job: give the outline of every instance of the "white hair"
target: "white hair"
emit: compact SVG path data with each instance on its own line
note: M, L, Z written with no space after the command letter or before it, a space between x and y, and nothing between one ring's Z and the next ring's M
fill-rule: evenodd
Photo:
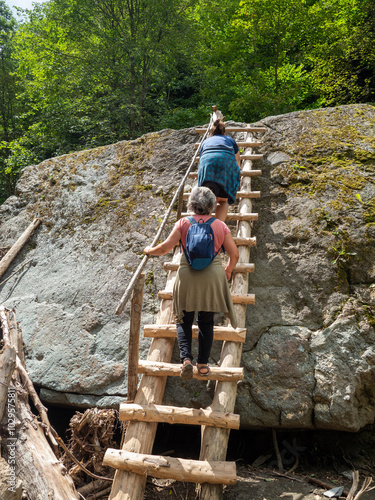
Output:
M187 210L199 215L208 215L212 213L216 205L216 197L210 189L206 187L195 187L191 192L188 201L187 206Z

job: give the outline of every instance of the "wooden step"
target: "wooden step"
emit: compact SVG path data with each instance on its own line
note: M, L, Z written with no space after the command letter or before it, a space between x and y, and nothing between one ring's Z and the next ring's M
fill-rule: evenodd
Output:
M241 148L245 148L260 147L264 145L265 144L261 141L236 141L238 147ZM194 146L196 149L202 145L202 143L195 143Z
M258 214L256 213L239 214L235 213L228 213L226 219L226 220L245 221L257 221L258 219ZM189 213L183 213L182 212L181 217L186 217L192 215Z
M138 365L138 373L159 377L168 376L180 376L181 364L177 364L144 360L139 360ZM193 378L199 380L208 380L229 381L231 382L243 380L244 374L244 369L240 367L221 368L221 367L210 366L210 370L208 375L203 376L199 374L195 365L193 371Z
M236 197L237 199L244 198L249 198L253 199L254 198L260 198L261 194L261 192L259 191L237 191ZM187 201L191 193L187 192L183 194L183 199Z
M254 272L254 264L252 263L247 264L243 263L236 265L232 272L235 273L242 272L247 273L245 272L250 273ZM177 271L179 267L179 263L169 262L164 262L163 266L165 271Z
M255 296L254 294L250 294L242 295L231 294L232 300L234 304L252 305L255 304ZM158 292L158 298L162 300L172 300L173 298L173 292L171 291L163 290Z
M246 338L246 328L236 329L230 327L218 326L214 326L214 340L221 341L228 341L245 343ZM176 338L176 324L165 325L151 324L149 325L144 325L143 336L145 338ZM192 330L193 338L198 339L198 326L193 324Z
M247 237L249 238L241 237L233 237L234 241L238 247L239 246L243 245L244 246L249 246L251 247L256 246L256 237Z
M129 420L152 422L161 422L171 424L206 425L230 429L239 429L240 423L240 415L227 412L226 413L215 411L215 412L210 409L199 409L159 405L145 405L124 403L120 405L119 416L119 420L124 421L131 421Z
M239 246L249 246L251 247L256 246L256 237L249 237L247 238L243 237L239 237L233 236L233 239L236 245ZM179 244L175 246L180 248L180 244ZM253 264L249 264L250 266ZM193 214L188 214L191 215Z
M254 154L248 153L244 154L240 154L240 160L243 161L254 161L263 159L264 155L262 154L258 154L252 153ZM194 163L198 163L200 159L200 157L199 155L195 157Z
M230 485L235 484L237 480L236 471L236 462L229 462L199 461L176 458L165 456L150 455L108 448L104 456L103 465L135 473L143 476L147 475L158 478L169 479L185 482L220 484L226 484Z
M254 132L266 132L268 128L264 127L257 127L247 126L241 127L225 125L225 131L228 132L235 132L233 133L240 132L245 132L249 133ZM206 132L207 128L198 127L195 129L195 133L199 134L203 134Z
M262 171L260 170L251 170L249 171L241 171L241 176L244 177L251 177L255 176L262 175ZM198 177L198 173L196 172L192 172L187 176L190 178L196 178Z

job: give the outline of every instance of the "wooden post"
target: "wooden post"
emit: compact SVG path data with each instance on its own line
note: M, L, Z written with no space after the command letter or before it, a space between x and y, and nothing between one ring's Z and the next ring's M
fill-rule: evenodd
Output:
M0 278L4 274L14 259L22 248L37 226L41 223L41 219L35 219L28 227L16 242L5 255L0 262Z
M138 382L138 369L139 347L141 316L145 278L145 274L141 273L140 277L139 277L133 290L131 301L130 322L128 352L128 401L134 401L137 390Z

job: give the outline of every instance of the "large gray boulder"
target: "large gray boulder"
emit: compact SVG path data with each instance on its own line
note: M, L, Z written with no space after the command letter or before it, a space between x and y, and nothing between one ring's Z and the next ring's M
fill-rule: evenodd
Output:
M259 213L259 221L254 224L253 235L257 235L257 246L251 250L251 261L255 263L255 273L250 276L250 293L256 293L256 305L248 307L247 323L248 333L242 356L246 379L238 385L237 407L243 428L274 427L355 431L375 420L375 244L375 108L368 105L352 105L269 117L262 122L267 128L263 150L266 159L253 165L264 173L253 181L253 188L262 192L261 200L254 200L254 211ZM129 305L121 317L114 315L115 307L141 258L143 247L152 240L164 212L189 163L197 138L192 128L176 132L168 130L146 135L139 139L51 159L25 169L17 185L17 192L0 207L0 247L12 244L34 216L44 220L5 277L23 260L33 258L32 263L0 288L0 303L14 308L24 334L27 367L45 402L81 407L117 405L126 395L126 378ZM214 385L169 378L165 396L166 403L198 407L210 405ZM163 258L153 258L146 269L146 286L142 322L155 322L158 304L157 291L164 287L166 275L162 268ZM146 358L149 341L141 340L140 356ZM219 359L220 346L214 345L211 362Z

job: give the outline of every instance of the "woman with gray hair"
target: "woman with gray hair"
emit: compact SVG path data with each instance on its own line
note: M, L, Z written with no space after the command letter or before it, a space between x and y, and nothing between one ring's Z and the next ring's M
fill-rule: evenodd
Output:
M215 219L211 226L214 234L215 254L217 254L209 266L201 270L196 270L191 267L183 253L174 285L173 296L173 310L176 318L177 336L182 364L181 375L182 379L190 379L193 375L193 357L191 352L192 336L192 325L194 320L195 312L198 311L197 319L198 329L198 343L199 349L197 361L197 368L200 375L208 375L209 371L208 362L213 340L214 313L222 312L229 318L232 326L236 328L237 322L228 284L232 271L238 260L239 256L237 247L227 225L219 219ZM208 221L216 205L216 198L210 189L202 186L192 189L187 206L197 223ZM181 242L182 246L186 249L186 237L191 224L186 216L178 221L165 241L154 247L146 247L143 252L148 255L163 255L169 252ZM230 258L224 270L219 254L222 246Z

